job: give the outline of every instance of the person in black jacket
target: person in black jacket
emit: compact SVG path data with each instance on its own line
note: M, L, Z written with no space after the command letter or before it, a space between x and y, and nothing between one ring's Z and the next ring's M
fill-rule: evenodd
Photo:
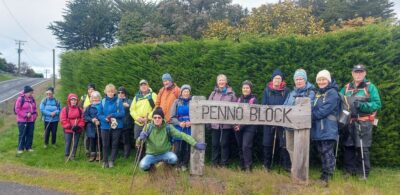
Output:
M275 149L278 143L279 144L280 158L280 162L286 171L290 171L291 167L290 157L286 149L284 129L278 126L273 126L265 125L263 131L263 166L268 172L271 168L273 156L273 147L275 142ZM278 69L273 72L271 80L267 85L263 93L262 105L283 105L290 91L286 86L286 82L284 80L284 76L282 72Z
M125 88L123 87L119 87L118 92L118 97L121 101L125 110L125 117L123 120L122 138L124 146L124 157L127 158L129 157L131 149L131 134L133 130L133 120L130 114L129 110L132 103L132 100L128 98L127 97L127 92Z
M256 126L254 125L235 125L234 128L235 131L235 135L239 149L239 155L241 163L241 166L242 170L247 171L251 171L252 165L252 150L254 139L254 137L256 133ZM256 96L252 93L253 85L251 81L247 80L245 80L242 84L242 95L238 98L237 102L240 103L257 104L257 100Z

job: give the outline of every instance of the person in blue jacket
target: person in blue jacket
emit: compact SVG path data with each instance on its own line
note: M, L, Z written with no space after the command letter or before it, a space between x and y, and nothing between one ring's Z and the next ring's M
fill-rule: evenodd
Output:
M310 98L311 102L311 106L313 105L315 97L315 89L314 85L307 81L307 74L305 70L303 69L297 69L295 72L293 79L294 79L295 85L294 89L290 93L285 101L284 105L291 105L291 106L295 105L295 102L296 98L301 97L306 97ZM291 161L293 161L294 141L294 133L293 129L287 128L285 129L286 141L286 148L289 154Z
M61 109L60 102L55 98L54 97L54 89L53 87L49 87L46 92L46 97L42 100L40 104L40 108L44 122L44 148L48 148L50 134L51 132L51 143L54 147L56 144L56 135L59 119L59 117Z
M191 94L191 86L187 84L181 86L181 95L175 100L170 109L171 122L177 130L191 136L191 124L189 114L189 103L192 97ZM173 138L174 144L175 154L177 155L178 159L177 165L182 171L186 170L189 164L190 156L190 145L181 139L182 138L175 137Z
M100 109L98 115L99 120L100 118L100 123L101 133L103 148L103 168L110 168L114 167L114 164L117 154L118 145L122 130L123 126L123 120L125 116L125 110L121 101L116 95L117 91L115 86L112 84L108 84L105 88L104 93L107 95L102 99ZM110 145L111 141L111 148L112 148L110 161L109 162Z
M291 165L289 155L286 149L284 129L282 127L267 125L263 127L263 165L265 170L269 171L272 165L274 144L275 144L275 148L279 148L279 152L280 162L286 171L290 171ZM282 72L278 69L273 72L270 82L267 85L263 92L262 105L283 105L290 91L286 86L285 78Z
M316 97L312 111L312 119L311 138L313 142L315 142L322 164L322 172L319 180L326 184L332 175L335 167L335 160L334 149L338 136L338 126L337 119L339 111L340 98L338 94L338 87L335 81L331 79L330 72L326 70L322 70L317 74L316 81L319 89L317 91Z
M86 135L88 139L89 151L90 159L89 157L89 162L92 162L96 160L99 161L100 159L100 149L101 148L97 147L101 145L99 138L100 130L100 121L98 117L98 115L101 105L101 94L97 91L93 91L91 94L90 98L91 104L87 106L84 112L84 116L86 127ZM97 151L97 156L96 154Z

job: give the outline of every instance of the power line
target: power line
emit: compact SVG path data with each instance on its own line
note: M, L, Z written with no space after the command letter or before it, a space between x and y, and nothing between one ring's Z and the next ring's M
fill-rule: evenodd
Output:
M7 5L5 1L6 0L2 0L3 3L8 12L13 19L16 23L26 35L38 45L46 49L50 50L50 48L46 47L48 46L45 46L38 41L26 31L17 19L13 14Z

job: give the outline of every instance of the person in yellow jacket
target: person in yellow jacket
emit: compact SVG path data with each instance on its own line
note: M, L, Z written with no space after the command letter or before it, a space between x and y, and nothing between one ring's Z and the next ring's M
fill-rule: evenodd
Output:
M95 84L91 83L89 83L87 87L87 92L89 92L85 95L81 96L79 106L83 111L91 104L90 100L91 94L96 88L95 89Z
M148 116L152 116L152 112L154 111L155 107L155 102L157 99L157 94L154 92L152 90L149 86L148 81L142 79L139 83L140 87L139 91L136 94L132 102L130 109L130 113L135 122L134 129L134 135L135 141L139 136L141 131L142 131L144 124L146 120L149 120Z

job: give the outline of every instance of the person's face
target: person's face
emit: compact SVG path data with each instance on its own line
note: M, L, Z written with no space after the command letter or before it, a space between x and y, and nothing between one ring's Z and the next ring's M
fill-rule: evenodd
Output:
M48 92L47 90L46 95L48 98L52 98L53 97L53 93L49 91Z
M222 89L222 88L226 87L227 83L227 80L225 78L221 77L222 78L218 78L217 83L218 87Z
M91 93L95 90L93 88L89 88L87 91L89 96L90 94L91 96Z
M182 97L186 99L190 97L190 91L187 89L186 89L182 91Z
M366 71L358 70L356 71L352 71L352 76L354 80L354 81L359 83L363 81L366 75Z
M149 88L147 84L143 83L145 84L141 84L140 87L140 91L143 93L147 92Z
M169 87L171 85L171 81L167 80L163 80L163 86L165 87Z
M98 104L96 103L100 102L100 98L98 97L91 96L91 100L93 104Z
M329 83L329 81L324 77L320 77L317 79L317 83L318 87L322 89L323 88L327 87Z
M123 99L126 97L125 93L121 91L119 91L118 94L118 98Z
M306 81L305 82L304 78L300 77L296 77L295 80L295 84L296 88L301 88L305 87Z
M159 115L154 115L153 118L153 123L158 126L162 124L162 120L163 121L161 116Z
M276 75L273 79L272 81L273 85L274 86L279 87L281 85L282 81L282 77L280 75Z
M70 101L71 106L76 106L77 104L77 99L76 98L72 98Z
M33 95L33 91L31 92L25 93L25 96L30 97Z
M242 88L242 94L245 96L250 95L251 91L251 89L249 85L243 85Z
M115 95L114 90L110 89L109 88L106 92L107 97L111 98L115 97L113 96Z

